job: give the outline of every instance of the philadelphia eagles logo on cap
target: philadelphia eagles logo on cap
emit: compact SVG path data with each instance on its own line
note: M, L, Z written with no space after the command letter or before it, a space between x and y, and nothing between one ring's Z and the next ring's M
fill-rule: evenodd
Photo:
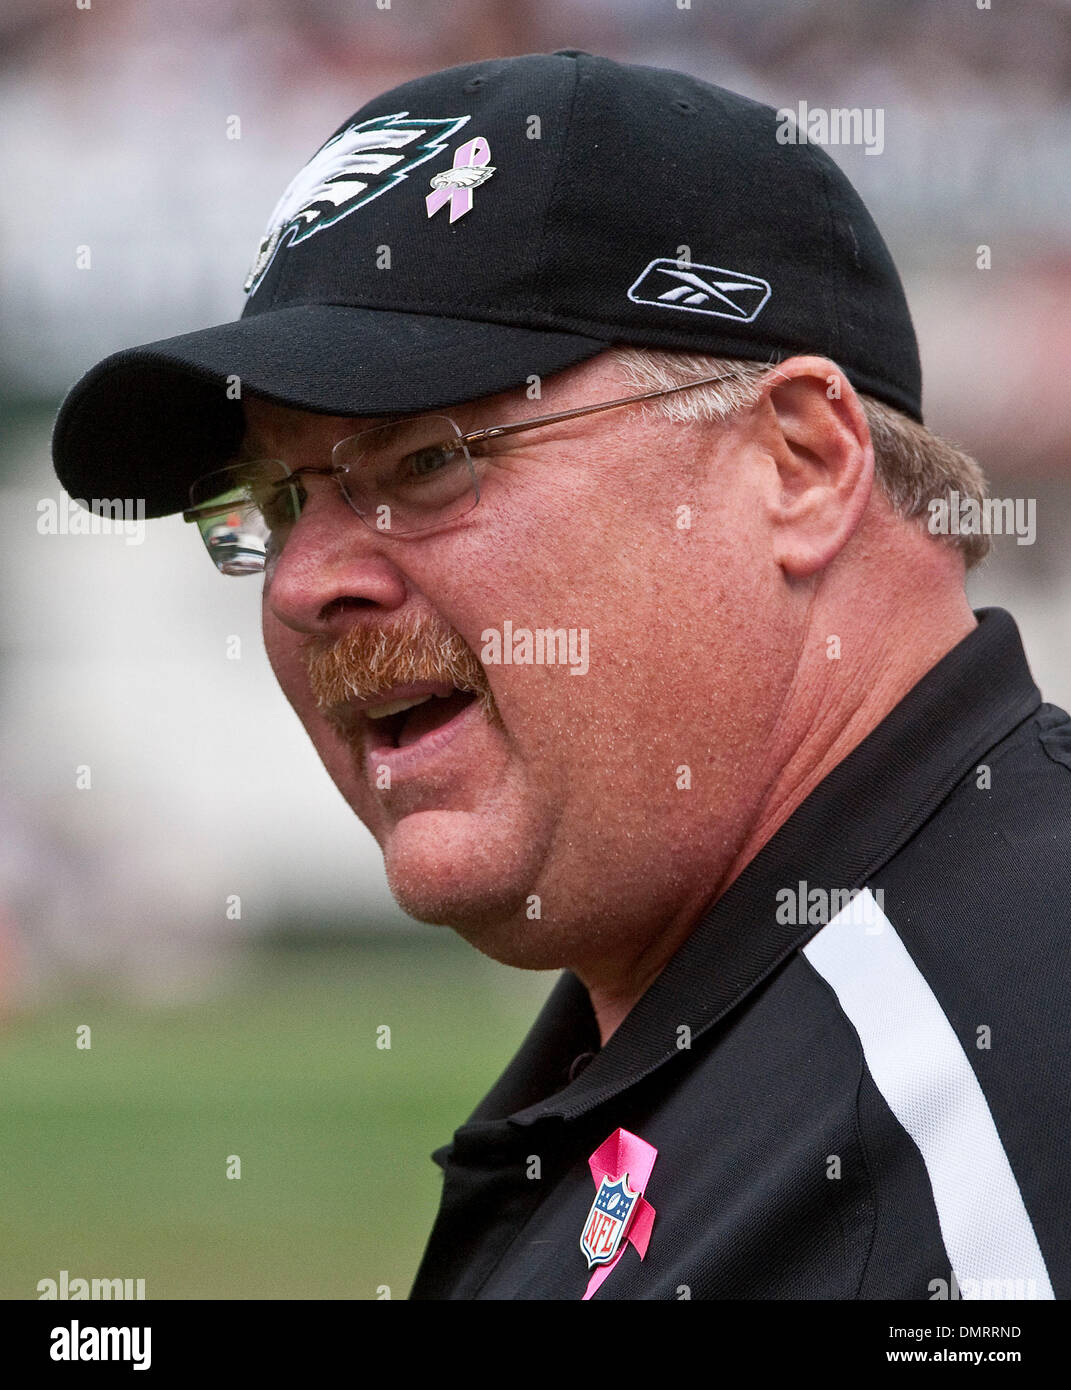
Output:
M301 170L286 189L272 213L244 288L247 293L254 291L282 245L293 246L342 219L404 180L413 169L442 152L449 141L470 118L466 115L449 118L416 119L405 111L352 124L328 141Z

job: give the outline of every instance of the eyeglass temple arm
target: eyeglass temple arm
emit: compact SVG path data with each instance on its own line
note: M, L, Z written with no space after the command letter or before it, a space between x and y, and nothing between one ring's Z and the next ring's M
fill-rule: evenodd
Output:
M465 444L519 432L531 428L608 410L692 388L738 377L740 372L734 371L671 387L656 389L637 395L617 399L592 406L588 405L528 420L497 426L488 427L465 434L460 441Z
M591 414L598 413L693 388L735 378L740 375L739 371L733 371L666 388L661 388L595 405L584 406L535 418L498 426L486 427L460 436L460 442L465 445ZM207 504L186 510L182 513L184 521L195 521L230 509L217 504ZM335 470L306 466L273 483L273 487L278 488L287 485L301 472L329 473Z

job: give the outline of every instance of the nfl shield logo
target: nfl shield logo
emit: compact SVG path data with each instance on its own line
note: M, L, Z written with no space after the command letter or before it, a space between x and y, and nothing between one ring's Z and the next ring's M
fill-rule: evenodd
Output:
M607 1175L603 1177L585 1222L580 1246L590 1268L610 1263L619 1251L640 1194L629 1189L627 1173L612 1182Z

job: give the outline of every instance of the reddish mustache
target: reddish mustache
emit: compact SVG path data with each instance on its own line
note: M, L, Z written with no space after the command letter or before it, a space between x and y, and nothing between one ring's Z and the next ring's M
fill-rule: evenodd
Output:
M330 711L353 699L367 700L392 688L423 682L442 682L476 694L487 717L494 717L497 713L484 668L459 634L428 615L419 615L383 628L355 624L333 643L315 639L304 654L311 689L320 708Z

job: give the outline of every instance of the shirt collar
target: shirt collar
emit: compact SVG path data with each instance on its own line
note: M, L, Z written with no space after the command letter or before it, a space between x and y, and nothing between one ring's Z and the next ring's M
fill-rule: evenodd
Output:
M812 925L776 922L777 891L802 879L814 885L852 889L864 885L921 826L988 749L1035 711L1042 700L1032 679L1015 622L1008 613L996 608L977 611L978 625L916 684L876 728L830 772L700 919L692 933L600 1051L596 1022L585 987L567 971L560 979L516 1057L473 1116L476 1125L508 1117L513 1125L527 1126L545 1118L576 1119L680 1054L675 1027L686 1022L694 1038L717 1023L817 929ZM567 1075L574 1058L587 1050L598 1054L571 1082Z

